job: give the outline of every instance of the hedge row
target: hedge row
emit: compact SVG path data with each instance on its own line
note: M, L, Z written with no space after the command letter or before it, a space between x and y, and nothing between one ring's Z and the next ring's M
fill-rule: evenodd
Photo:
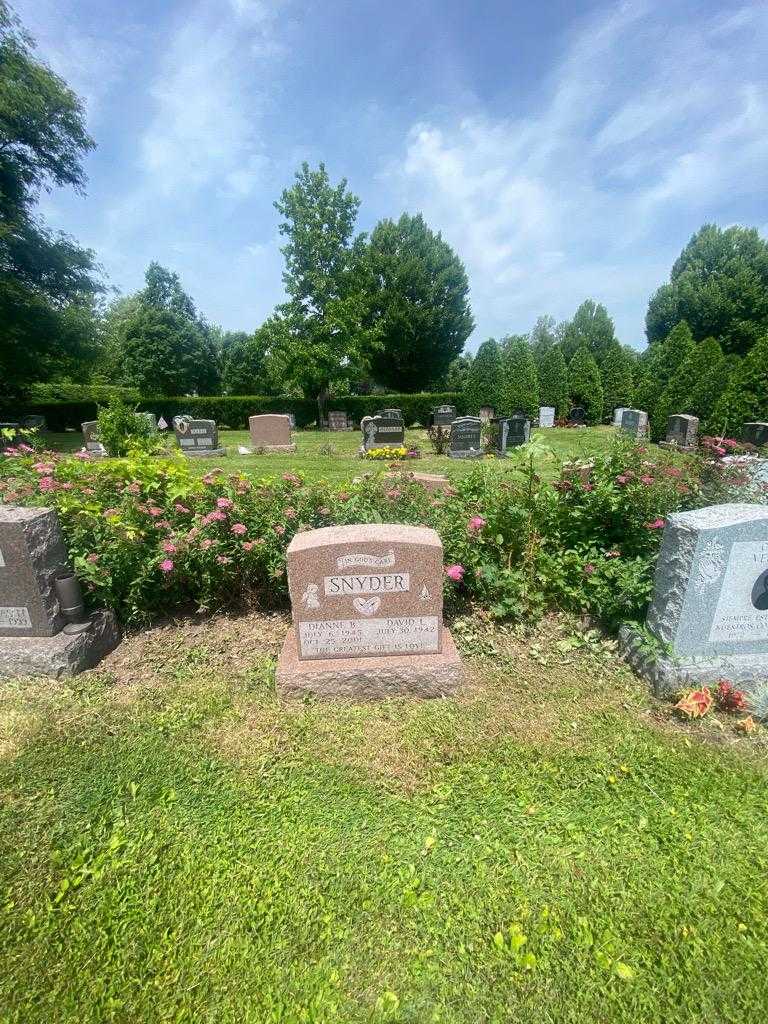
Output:
M137 408L163 416L169 424L174 416L185 413L198 418L214 419L220 426L235 429L247 429L249 415L265 413L293 413L298 427L304 427L317 422L317 405L313 400L267 396L200 396L150 399L140 402ZM465 411L463 395L447 391L447 393L432 393L349 396L328 401L328 410L345 411L356 423L365 415L372 415L380 408L393 407L402 409L406 425L426 424L433 407L443 404L455 405L460 415ZM98 410L96 402L41 402L22 406L0 403L0 420L15 421L26 415L37 414L45 417L49 430L62 431L68 428L79 429L81 423L96 418Z

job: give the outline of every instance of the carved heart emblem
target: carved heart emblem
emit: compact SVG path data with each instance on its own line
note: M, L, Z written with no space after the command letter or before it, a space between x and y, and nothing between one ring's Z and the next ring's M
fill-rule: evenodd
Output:
M380 596L375 596L367 599L359 597L353 599L353 607L361 614L367 616L371 616L379 609L380 603Z

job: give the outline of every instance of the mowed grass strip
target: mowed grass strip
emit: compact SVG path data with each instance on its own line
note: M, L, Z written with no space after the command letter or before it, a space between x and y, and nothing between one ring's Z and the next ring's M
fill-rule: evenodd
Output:
M71 684L7 684L2 690L0 862L3 883L0 994L3 1021L423 1022L763 1021L766 1003L768 808L762 748L744 739L733 750L697 741L698 732L655 728L646 692L608 650L593 642L558 654L559 627L547 626L536 644L549 663L513 634L501 635L490 658L469 658L473 678L456 701L281 707L274 697L270 648L278 619L249 616L228 626L254 636L254 657L224 671L214 626L174 645L171 628L135 641L144 658L135 678L125 683L126 655Z
M340 483L366 472L385 471L387 464L361 460L357 454L362 439L359 431L338 432L301 430L293 434L297 452L242 456L238 454L238 447L251 445L248 431L220 431L220 443L228 448L227 458L190 460L193 471L201 475L218 466L232 472L242 472L258 477L279 475L285 472L301 472L308 479L322 479ZM588 428L555 428L532 432L552 451L552 455L538 458L538 470L546 479L555 475L559 461L567 459L588 459L609 449L615 431L609 427ZM410 430L406 431L406 443L420 447L423 455L421 459L405 462L406 467L417 472L440 473L457 479L477 465L477 460L454 459L433 454L426 430ZM44 443L55 451L66 453L77 451L83 445L80 433L49 433L43 435ZM495 460L500 473L512 470L503 460ZM169 444L175 445L171 430Z

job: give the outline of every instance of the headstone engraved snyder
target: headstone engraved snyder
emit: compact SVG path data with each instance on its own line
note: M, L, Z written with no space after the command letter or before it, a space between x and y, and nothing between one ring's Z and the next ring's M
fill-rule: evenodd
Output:
M249 419L249 427L251 444L254 449L263 449L267 452L294 452L296 447L291 441L291 426L289 416L277 414L252 415Z
M442 621L443 556L441 540L435 531L424 527L377 524L328 528L297 534L288 548L288 573L293 622L277 667L277 688L283 696L297 696L310 692L320 696L380 697L405 693L434 697L451 692L459 682L462 667L450 636Z
M110 612L100 611L94 614L87 629L74 635L61 632L66 622L58 600L55 583L57 576L68 571L68 559L56 514L51 508L21 508L0 505L0 676L50 675L55 677L74 674L95 664L119 642L119 633L114 616Z
M178 444L186 456L221 456L226 454L226 449L219 447L218 442L218 430L214 420L199 420L186 417L176 417L173 422L174 430Z
M377 416L373 417L364 417L360 424L363 437L363 446L366 451L372 448L397 447L404 445L404 422L390 417Z
M479 417L459 417L451 423L449 445L449 456L453 458L465 458L482 457L483 453L482 449L481 432L482 425Z
M657 657L652 664L641 654L643 645L625 628L622 639L632 662L652 680L658 693L671 692L687 682L712 682L724 677L748 686L768 677L768 507L757 505L734 503L669 516L657 565L653 598L647 621L648 628L660 640L669 645L675 658Z

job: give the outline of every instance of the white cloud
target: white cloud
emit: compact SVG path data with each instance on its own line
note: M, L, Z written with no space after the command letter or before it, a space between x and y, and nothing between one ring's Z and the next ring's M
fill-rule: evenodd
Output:
M759 200L768 171L768 81L762 56L768 48L768 7L750 7L695 22L682 20L682 7L624 2L589 20L571 39L552 76L547 101L525 118L490 117L419 123L409 131L404 156L386 174L406 208L421 211L458 251L467 265L478 326L473 345L487 335L527 329L540 313L568 316L587 295L607 303L625 340L640 345L642 316L649 294L667 277L671 261L690 235L688 225L682 238L669 226L710 219L735 196Z

